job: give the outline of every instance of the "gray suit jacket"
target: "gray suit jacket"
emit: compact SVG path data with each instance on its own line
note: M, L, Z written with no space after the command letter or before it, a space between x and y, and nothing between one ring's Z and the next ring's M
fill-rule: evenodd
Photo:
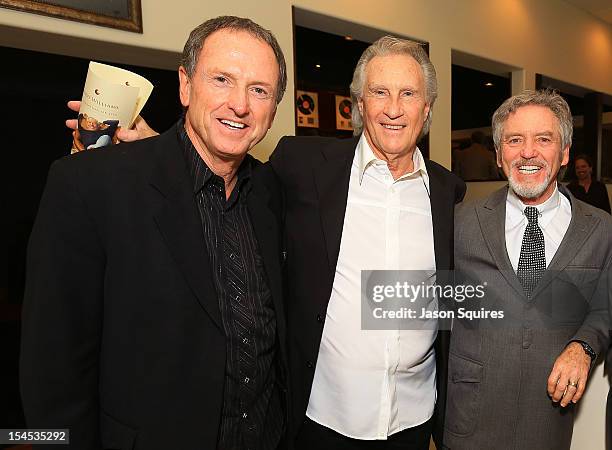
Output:
M560 186L560 191L570 199L572 212L570 225L554 257L530 299L526 297L510 262L505 245L505 218L507 186L483 200L458 206L455 216L455 267L458 284L485 284L485 295L482 299L468 300L454 306L474 311L502 310L504 319L454 320L451 337L446 418L444 444L452 450L505 449L570 449L574 414L574 405L563 408L552 402L547 393L547 380L555 360L571 340L584 340L597 352L605 349L608 328L607 303L611 294L607 278L611 276L612 258L612 218L604 212L575 199L566 189Z

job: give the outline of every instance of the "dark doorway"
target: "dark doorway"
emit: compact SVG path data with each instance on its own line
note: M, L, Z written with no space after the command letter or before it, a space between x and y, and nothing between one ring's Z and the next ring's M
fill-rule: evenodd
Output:
M0 47L0 59L4 62L0 90L5 110L2 135L4 144L3 166L6 197L3 203L6 218L4 274L0 282L0 354L4 355L0 377L2 405L0 409L0 428L18 428L25 427L18 388L18 364L20 325L20 312L24 288L26 247L50 165L53 161L70 153L71 134L64 124L65 119L75 116L66 106L67 100L80 99L89 61L84 59L4 47ZM178 97L178 77L175 71L108 63L141 74L152 82L155 88L142 113L150 125L156 130L163 131L170 127L182 113Z
M387 33L347 22L342 20L299 11L300 18L307 14L310 22L324 23L333 33L296 24L294 28L294 45L295 83L296 91L316 92L318 107L318 126L314 127L299 126L296 113L296 135L301 136L309 135L345 138L353 136L352 130L338 129L336 120L337 112L336 96L350 97L349 88L355 67L363 51L373 42ZM429 139L426 135L417 145L425 157L429 157ZM305 99L312 100L301 95L299 99L294 96L294 110L299 109ZM357 35L371 38L361 40L348 30L358 30ZM337 29L347 30L347 34L338 34ZM428 44L424 43L425 52L428 52ZM308 108L308 103L304 103L304 108ZM319 20L312 20L316 15Z

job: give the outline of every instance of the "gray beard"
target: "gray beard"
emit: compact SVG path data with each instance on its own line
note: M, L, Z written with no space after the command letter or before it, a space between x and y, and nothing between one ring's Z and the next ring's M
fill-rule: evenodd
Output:
M543 167L541 170L546 170L546 176L544 180L540 183L535 185L527 185L518 183L514 178L511 171L508 177L509 185L516 195L521 198L532 199L537 198L545 192L549 185L551 179L551 175L547 167Z

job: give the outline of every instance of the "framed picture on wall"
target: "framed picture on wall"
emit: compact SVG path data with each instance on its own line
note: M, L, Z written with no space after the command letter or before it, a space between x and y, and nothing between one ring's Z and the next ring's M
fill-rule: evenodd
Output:
M55 17L135 32L142 33L142 23L141 4L140 0L0 0L0 7Z

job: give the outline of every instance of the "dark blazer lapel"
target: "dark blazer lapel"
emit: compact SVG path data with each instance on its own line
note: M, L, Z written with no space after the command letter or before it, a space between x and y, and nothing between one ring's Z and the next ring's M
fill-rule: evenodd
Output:
M505 243L505 226L507 186L492 194L483 206L476 207L476 212L484 239L493 258L496 264L498 269L506 279L509 284L516 290L519 295L524 296L524 291L513 268L509 259Z
M277 328L281 345L284 349L285 337L285 327L281 279L280 254L279 241L278 237L280 232L276 218L269 206L269 201L270 195L266 188L258 183L257 186L253 186L247 198L247 202L250 216L253 227L266 272L277 318Z
M444 179L435 168L431 166L430 161L426 159L425 162L429 179L430 201L432 217L434 244L434 251L437 270L450 270L453 250L450 245L452 238L453 208L448 206L454 205L454 189L446 185Z
M347 202L351 167L358 138L344 140L334 145L321 149L324 160L322 164L314 169L314 178L318 197L323 233L327 250L330 270L335 272L340 246L343 225Z
M151 174L150 182L160 200L160 206L154 218L167 245L174 259L198 301L218 327L223 331L217 293L212 280L212 271L206 250L202 228L193 191L193 184L187 171L174 126L157 141L158 162Z
M581 248L587 241L587 239L599 223L599 219L583 208L583 207L569 192L564 186L559 185L560 195L564 194L569 198L571 205L571 220L568 228L557 251L539 283L533 293L532 297L534 298L544 289L549 285L553 278L569 264Z

